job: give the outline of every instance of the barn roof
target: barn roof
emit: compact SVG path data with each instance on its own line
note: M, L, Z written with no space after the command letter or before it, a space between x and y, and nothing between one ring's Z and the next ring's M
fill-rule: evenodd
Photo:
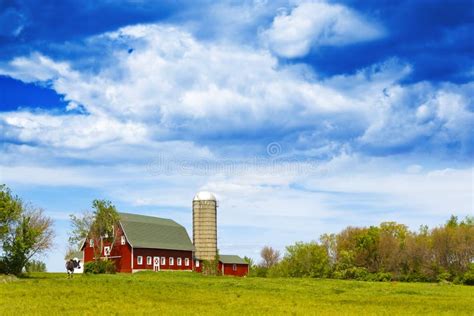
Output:
M225 264L248 264L247 262L240 257L236 255L219 255L219 261Z
M165 249L176 250L187 250L192 251L194 248L185 228L181 225L170 219L126 213L119 213L120 218L120 222L127 238L132 247L137 248Z

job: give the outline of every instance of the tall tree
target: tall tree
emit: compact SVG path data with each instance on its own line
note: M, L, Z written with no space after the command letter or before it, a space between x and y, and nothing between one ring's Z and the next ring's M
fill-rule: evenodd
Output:
M73 214L69 215L71 222L72 230L69 234L69 238L68 239L69 243L69 247L72 252L79 250L78 248L82 242L84 242L88 235L91 229L94 220L94 216L92 212L88 211L84 211L81 215L77 216Z
M12 195L10 190L3 184L0 188L0 223L1 231L0 235L1 251L1 255L5 272L17 275L21 273L30 260L35 256L44 253L52 247L54 235L53 228L53 223L51 219L45 215L42 209L26 205L17 197Z
M19 197L13 195L10 190L6 185L0 185L0 242L2 242L5 235L8 234L14 222L18 221L22 212L23 207L23 203Z
M97 261L101 256L106 243L110 248L110 252L111 252L115 244L118 233L117 227L119 220L119 215L114 205L110 201L96 199L92 201L93 212L85 212L80 216L70 215L71 220L72 230L69 237L69 241L73 249L80 241L88 239L90 243L91 239L94 250L94 256Z
M264 246L266 247L263 247L260 254L262 259L262 266L267 267L265 268L270 268L279 262L280 258L280 251L276 250L269 246Z

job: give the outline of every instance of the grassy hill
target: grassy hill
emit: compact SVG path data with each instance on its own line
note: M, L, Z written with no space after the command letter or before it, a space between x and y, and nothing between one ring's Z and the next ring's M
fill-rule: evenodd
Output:
M65 274L44 273L33 274L28 278L8 280L0 283L0 315L46 314L50 315L65 314L137 314L160 313L177 315L186 314L224 314L228 315L269 314L404 314L440 314L473 315L474 297L474 287L445 284L401 283L379 283L351 281L307 279L278 279L215 277L205 277L198 274L182 272L160 273L145 272L136 274L96 275L75 275L73 280L67 279Z

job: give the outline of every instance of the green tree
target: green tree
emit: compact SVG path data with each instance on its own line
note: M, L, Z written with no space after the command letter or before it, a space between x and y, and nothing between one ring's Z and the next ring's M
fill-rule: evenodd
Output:
M23 204L20 198L12 195L10 189L4 185L0 185L0 242L3 242L4 236L10 233L14 223L19 220L21 214L23 209Z
M298 242L293 245L286 247L286 254L280 263L270 270L270 275L296 277L317 277L319 278L328 276L330 272L330 264L328 255L325 247L315 242L306 243Z
M91 229L92 225L94 221L94 213L86 211L79 216L72 214L69 215L71 222L72 230L70 231L68 240L71 251L78 251L81 244L87 237Z
M0 226L1 233L0 235L2 264L1 265L4 272L17 275L21 273L32 257L46 252L52 246L54 234L52 228L53 222L49 217L45 216L43 210L23 203L20 198L12 195L10 190L3 184L0 188Z
M91 223L89 232L87 236L94 241L94 255L96 260L100 258L105 243L111 246L110 251L111 252L115 243L118 232L117 227L119 220L119 215L114 205L110 201L104 200L97 200L97 199L92 202L93 208L93 219Z

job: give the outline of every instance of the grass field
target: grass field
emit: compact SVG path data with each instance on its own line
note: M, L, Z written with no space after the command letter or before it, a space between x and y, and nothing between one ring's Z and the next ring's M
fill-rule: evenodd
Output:
M176 315L189 314L197 315L204 314L248 315L273 314L355 314L359 315L374 314L441 314L474 315L474 287L445 284L399 283L380 283L332 280L302 279L278 279L215 277L205 277L197 274L184 272L166 273L149 273L105 275L75 275L73 280L66 279L66 275L49 273L35 274L28 278L7 281L0 275L0 315L18 315L41 314L46 315L83 314L156 314L160 313Z

